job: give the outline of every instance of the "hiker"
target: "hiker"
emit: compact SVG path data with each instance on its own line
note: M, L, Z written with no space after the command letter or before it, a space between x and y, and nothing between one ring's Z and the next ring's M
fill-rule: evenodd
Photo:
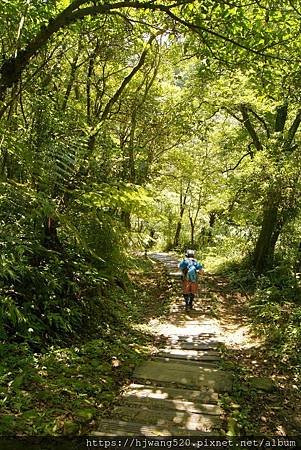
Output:
M194 258L195 254L194 255L194 250L187 250L185 254L185 258L180 262L179 267L182 273L183 290L183 294L185 302L185 307L192 309L194 297L197 292L198 286L197 282L198 280L198 273L203 271L203 266Z

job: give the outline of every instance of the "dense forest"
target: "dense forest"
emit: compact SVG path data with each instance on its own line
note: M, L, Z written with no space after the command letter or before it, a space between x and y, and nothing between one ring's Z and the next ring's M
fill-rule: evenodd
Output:
M41 415L33 420L29 413L19 425L15 418L22 410L33 411L24 387L42 385L43 367L52 364L54 373L59 359L66 361L101 351L90 343L80 352L70 346L86 336L108 340L123 327L124 333L112 339L111 346L125 349L129 321L145 312L139 305L142 289L137 287L146 270L154 273L149 261L136 257L153 249L182 253L185 248L196 248L208 268L230 276L233 285L248 294L255 323L277 349L280 360L294 370L295 379L300 381L300 320L301 224L300 205L301 183L300 31L301 3L297 0L152 0L148 1L56 0L1 0L0 53L0 247L0 331L2 364L0 378L5 387L0 398L0 405L7 413L1 423L1 433L20 433L25 423L34 423L31 433L61 433L61 424ZM132 342L139 342L141 330L130 331ZM47 402L46 389L54 389L50 382L37 402ZM133 346L129 360L139 357ZM111 385L106 392L109 402ZM70 432L65 422L63 432Z

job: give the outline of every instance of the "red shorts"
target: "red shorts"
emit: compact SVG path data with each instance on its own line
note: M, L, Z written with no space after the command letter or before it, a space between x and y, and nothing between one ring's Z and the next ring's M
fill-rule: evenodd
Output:
M198 285L197 282L192 282L187 280L183 280L183 294L197 294L198 289Z

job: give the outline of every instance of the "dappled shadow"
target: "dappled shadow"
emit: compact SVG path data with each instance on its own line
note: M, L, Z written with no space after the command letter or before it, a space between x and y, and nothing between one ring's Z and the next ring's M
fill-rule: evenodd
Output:
M168 276L162 263L158 262L152 264L151 270L148 270L143 273L131 274L131 280L137 293L137 299L135 303L135 307L137 311L137 323L141 324L144 323L148 324L151 320L155 318L157 319L164 316L170 307L171 297L173 288ZM135 322L135 317L132 318Z
M110 295L98 297L95 302L95 309L86 316L85 329L77 335L48 347L45 341L45 350L34 353L26 344L17 344L7 345L1 353L2 367L0 371L2 416L0 422L0 432L7 435L37 435L70 434L74 435L85 433L87 428L99 411L110 409L114 399L131 374L135 365L149 355L154 347L154 336L149 328L142 324L149 323L150 319L163 314L165 306L168 302L165 291L166 279L161 267L156 264L151 267L148 261L146 265L147 272L143 277L137 272L137 279L125 286L113 286Z
M232 371L234 377L233 392L224 397L224 405L228 415L233 417L237 422L238 430L245 435L252 435L256 433L264 435L285 436L300 436L301 430L300 410L301 400L300 392L297 385L292 385L291 380L287 373L287 368L283 371L283 366L277 358L272 358L265 343L261 345L240 347L236 344L227 348L225 354L226 362L222 365L227 370Z
M252 288L247 292L243 289L233 289L233 287L225 277L218 275L212 275L208 281L208 287L216 297L216 307L222 332L221 339L224 345L224 354L225 360L222 366L234 374L234 385L232 394L224 399L224 404L228 415L232 416L239 432L251 435L255 433L274 435L300 435L301 429L300 407L301 403L301 396L298 388L289 374L286 363L277 356L277 349L272 349L271 344L263 335L259 336L252 333L249 305L251 299L249 296ZM214 285L220 286L214 293Z
M155 332L164 344L150 359L137 366L132 376L132 383L126 387L113 408L100 419L95 433L99 435L200 435L208 433L219 434L223 428L223 412L218 403L218 395L232 390L232 379L231 375L219 367L220 363L218 347L220 343L220 330L217 322L208 312L208 306L204 307L202 296L207 295L205 288L195 303L195 309L188 311L183 310L183 301L181 297L181 283L175 259L168 257L167 268L173 301L169 308L169 314L164 322L156 322ZM166 255L160 254L158 258L163 262Z
M174 375L179 383L162 382L157 385L152 385L138 383L132 383L123 393L110 415L100 421L98 428L99 435L142 435L175 436L179 435L194 436L210 434L220 434L222 423L221 417L222 411L218 404L218 395L212 386L204 386L201 390L185 384L186 378L181 378L178 370ZM208 373L212 370L208 368Z
M175 436L180 435L193 436L211 434L218 435L222 428L222 411L218 404L218 392L223 392L231 389L231 380L226 381L224 372L219 370L209 361L189 361L190 354L180 350L179 356L184 359L177 360L174 354L169 358L156 357L137 367L133 375L133 381L124 391L118 402L107 417L99 422L98 431L99 435L150 435ZM216 359L219 353L211 351L208 356ZM204 351L200 354L194 349L194 357L202 356L208 352ZM194 345L193 339L186 337L190 344ZM181 343L187 342L184 336L180 339ZM174 352L179 351L172 347Z

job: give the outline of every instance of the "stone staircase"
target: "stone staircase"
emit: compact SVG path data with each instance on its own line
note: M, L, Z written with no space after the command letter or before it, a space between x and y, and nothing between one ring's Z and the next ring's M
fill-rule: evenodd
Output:
M185 312L181 296L180 275L176 258L164 253L157 253L150 256L154 259L160 261L165 265L168 274L178 293L171 307L170 313L165 323L158 325L158 333L164 337L165 345L159 352L147 361L138 366L133 373L133 382L124 389L118 406L114 407L109 418L101 420L98 424L98 429L91 435L98 436L194 436L220 435L222 427L222 417L223 412L219 404L219 395L226 392L230 392L232 388L232 376L219 368L220 357L218 349L220 332L217 320L205 313L202 297L196 301L193 311Z

